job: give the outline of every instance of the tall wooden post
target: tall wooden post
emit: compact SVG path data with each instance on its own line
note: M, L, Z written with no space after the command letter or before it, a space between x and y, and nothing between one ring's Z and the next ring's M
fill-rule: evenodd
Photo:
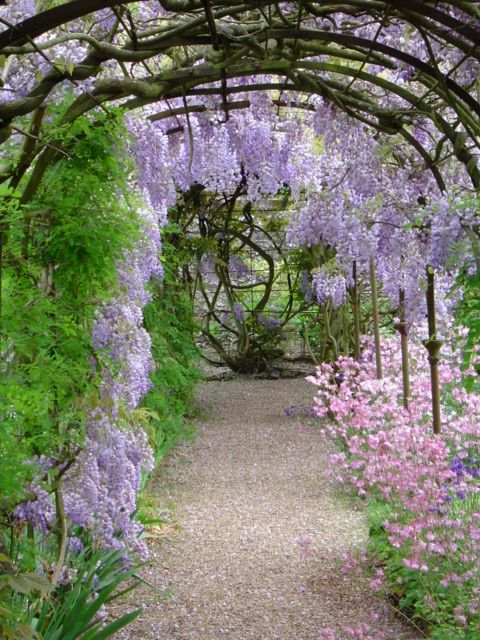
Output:
M379 380L383 378L382 363L381 348L379 322L378 298L375 260L371 258L369 264L372 305L372 316L375 347L376 367L376 376Z
M438 367L440 359L440 351L443 341L437 339L436 332L435 292L435 277L433 268L427 265L427 289L426 293L428 322L428 339L423 343L427 350L430 367L432 407L433 427L434 434L439 434L441 430L440 384Z
M357 263L354 259L352 267L353 285L351 292L352 298L352 306L354 325L354 356L357 361L360 356L360 312L358 287Z
M409 354L408 343L408 338L406 318L405 297L405 291L402 289L399 290L399 322L394 325L400 335L401 343L402 369L402 380L403 402L404 409L409 409L410 387Z

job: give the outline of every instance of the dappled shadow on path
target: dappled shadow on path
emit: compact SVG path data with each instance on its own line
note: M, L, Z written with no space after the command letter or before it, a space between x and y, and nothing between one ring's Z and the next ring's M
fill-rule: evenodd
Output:
M297 431L291 420L284 416L283 409L293 403L311 403L315 389L302 380L240 380L204 383L200 390L200 402L206 406L205 417L198 425L197 440L180 445L161 467L150 487L150 494L180 527L167 527L151 540L152 564L145 569L145 575L160 591L145 588L132 592L129 604L145 606L145 611L139 620L120 634L118 638L185 640L318 640L321 627L331 627L338 631L339 640L349 637L341 631L344 627L371 621L372 611L381 616L378 625L390 640L417 638L386 604L373 595L352 576L340 571L342 556L365 545L367 532L363 513L353 502L340 495L334 482L325 477L328 460L328 446L315 430Z

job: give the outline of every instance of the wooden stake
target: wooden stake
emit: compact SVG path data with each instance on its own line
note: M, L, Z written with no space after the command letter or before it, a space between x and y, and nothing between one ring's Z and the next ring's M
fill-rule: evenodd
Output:
M376 376L379 380L383 378L382 363L381 348L379 324L378 297L375 260L371 257L369 266L372 303L372 315L375 346L376 368Z
M404 408L408 410L409 406L410 390L409 354L408 343L408 338L406 318L405 299L405 293L403 289L399 289L399 322L395 326L400 335L401 341L402 369L402 378L403 404Z
M357 267L357 263L354 259L352 269L353 281L354 283L351 291L352 299L352 306L354 325L354 356L357 361L360 356L360 312L359 303L358 286Z

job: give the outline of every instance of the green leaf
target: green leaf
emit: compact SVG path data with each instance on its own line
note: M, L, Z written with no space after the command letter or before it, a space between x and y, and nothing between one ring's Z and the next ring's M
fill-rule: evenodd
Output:
M52 586L49 580L38 574L34 573L26 573L28 574L14 575L8 575L8 582L11 588L23 594L28 595L34 591L48 591L52 589Z
M111 637L118 631L129 624L141 614L142 610L140 609L123 616L100 630L95 630L82 636L82 640L103 640Z

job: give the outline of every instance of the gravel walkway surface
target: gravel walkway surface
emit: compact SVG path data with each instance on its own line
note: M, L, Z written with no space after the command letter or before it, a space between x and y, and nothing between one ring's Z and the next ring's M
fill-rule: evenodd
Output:
M299 432L292 420L284 416L283 409L293 403L311 404L314 388L302 380L239 380L203 383L200 388L200 400L207 408L195 440L179 446L161 466L149 489L157 504L178 527L163 527L151 540L153 562L143 573L163 594L143 587L132 592L128 606L143 606L145 610L139 619L115 637L129 639L212 640L318 640L323 626L337 630L339 640L349 637L340 630L345 627L371 621L372 611L380 616L379 626L390 640L412 640L418 637L397 617L392 609L339 569L343 555L363 546L367 533L363 514L346 498L340 495L334 483L324 477L328 454L325 443L319 435L309 429Z

